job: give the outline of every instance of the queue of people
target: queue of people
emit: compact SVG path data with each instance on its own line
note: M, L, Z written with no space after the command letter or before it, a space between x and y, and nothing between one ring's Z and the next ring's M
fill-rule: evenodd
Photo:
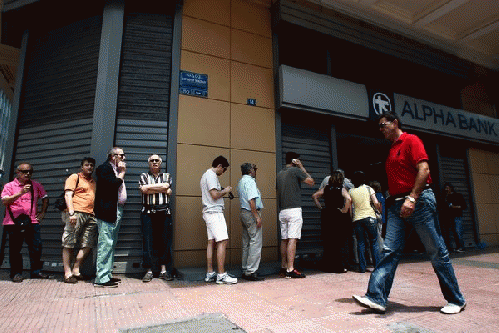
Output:
M400 120L395 113L384 113L379 120L379 129L392 145L386 164L388 180L389 197L385 200L378 182L367 184L364 172L354 172L351 182L340 168L324 179L318 191L312 195L315 204L321 211L321 226L324 248L321 267L328 272L343 273L352 269L352 253L357 252L359 274L367 272L367 261L365 253L369 252L374 267L365 296L353 296L354 300L363 306L378 312L384 312L405 241L404 235L407 224L413 225L429 255L447 303L440 311L447 314L460 313L466 305L450 262L447 247L439 230L436 201L432 188L428 159L423 143L418 137L402 131ZM127 194L124 180L126 173L125 153L121 148L115 147L109 151L107 160L96 169L95 182L92 176L95 166L95 159L87 157L82 160L80 172L69 176L65 184L65 211L61 213L65 225L62 238L64 273L64 282L72 284L89 278L81 274L80 267L93 247L97 245L96 276L94 286L116 288L121 280L113 276L114 255ZM1 198L8 211L3 222L5 230L9 237L11 272L10 276L13 282L22 282L22 258L20 252L24 241L28 244L32 278L48 278L41 270L41 251L40 224L48 208L48 197L41 184L31 179L34 169L29 163L22 163L18 165L16 179L4 186ZM159 270L159 278L168 281L173 279L172 241L173 233L170 202L172 180L170 174L161 171L162 160L158 154L151 154L148 159L149 171L140 175L138 185L142 198L141 222L143 239L143 267L145 271L142 281L146 283L154 279L154 269ZM224 197L234 198L231 186L223 188L218 179L231 167L225 156L217 156L201 178L202 214L207 229L206 272L205 281L220 284L234 284L239 281L225 271L225 261L228 238L227 225L224 215ZM276 184L281 240L280 244L281 260L280 276L288 278L306 278L295 266L296 250L303 226L301 184L313 186L315 182L305 168L297 153L286 152L286 166L277 174ZM257 165L245 162L241 167L242 176L237 187L240 203L240 218L242 226L242 278L251 281L263 281L258 272L261 259L263 222L261 212L264 207L256 181ZM445 208L450 218L457 251L463 251L461 217L466 205L462 195L457 194L451 184L446 184ZM74 248L80 248L72 265ZM37 210L37 201L42 199L41 212ZM212 263L216 257L216 272Z

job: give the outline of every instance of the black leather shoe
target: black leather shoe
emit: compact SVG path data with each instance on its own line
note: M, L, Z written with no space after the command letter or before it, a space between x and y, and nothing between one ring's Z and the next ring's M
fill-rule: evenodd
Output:
M257 276L259 275L255 272L255 273L248 274L244 274L243 273L242 278L249 281L263 281L264 279L263 277Z
M39 273L31 274L30 278L33 279L49 279L50 277L50 276L42 272Z

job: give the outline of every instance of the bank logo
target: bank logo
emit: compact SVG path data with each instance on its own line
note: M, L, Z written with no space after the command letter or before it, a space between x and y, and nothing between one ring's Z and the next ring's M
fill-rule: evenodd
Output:
M374 111L376 115L380 115L392 111L392 104L390 99L386 94L382 93L374 93L373 96L372 100L372 104Z

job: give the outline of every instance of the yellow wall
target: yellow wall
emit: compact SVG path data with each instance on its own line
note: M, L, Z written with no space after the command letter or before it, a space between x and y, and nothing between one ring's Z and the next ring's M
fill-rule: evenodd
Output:
M275 115L273 82L270 1L228 0L185 0L183 10L182 33L181 70L208 75L208 98L203 98L179 95L177 161L177 175L175 247L175 262L178 267L206 265L206 228L201 213L201 194L199 184L201 176L211 165L213 159L219 155L226 156L232 166L220 179L221 185L236 187L241 176L240 165L245 162L255 163L258 167L257 182L264 201L263 219L264 247L262 253L262 261L277 260L277 241L275 171L276 150L275 143ZM229 240L226 264L239 264L241 260L241 224L239 218L239 201L235 190L236 198L232 201L225 199L225 216L228 224ZM246 106L248 97L257 100L257 107Z
M470 171L472 175L474 191L475 195L474 199L476 206L477 223L480 237L480 241L487 243L489 245L499 245L499 154L477 149L469 149Z

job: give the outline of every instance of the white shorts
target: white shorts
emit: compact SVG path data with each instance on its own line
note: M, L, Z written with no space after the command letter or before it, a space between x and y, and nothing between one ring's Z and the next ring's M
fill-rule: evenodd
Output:
M214 239L216 243L217 242L222 241L228 239L227 225L223 212L216 212L212 213L203 213L203 218L206 223L208 240Z
M302 208L291 208L280 211L279 216L280 223L281 229L281 239L287 239L291 238L296 239L301 239L301 231L303 223L302 212Z

